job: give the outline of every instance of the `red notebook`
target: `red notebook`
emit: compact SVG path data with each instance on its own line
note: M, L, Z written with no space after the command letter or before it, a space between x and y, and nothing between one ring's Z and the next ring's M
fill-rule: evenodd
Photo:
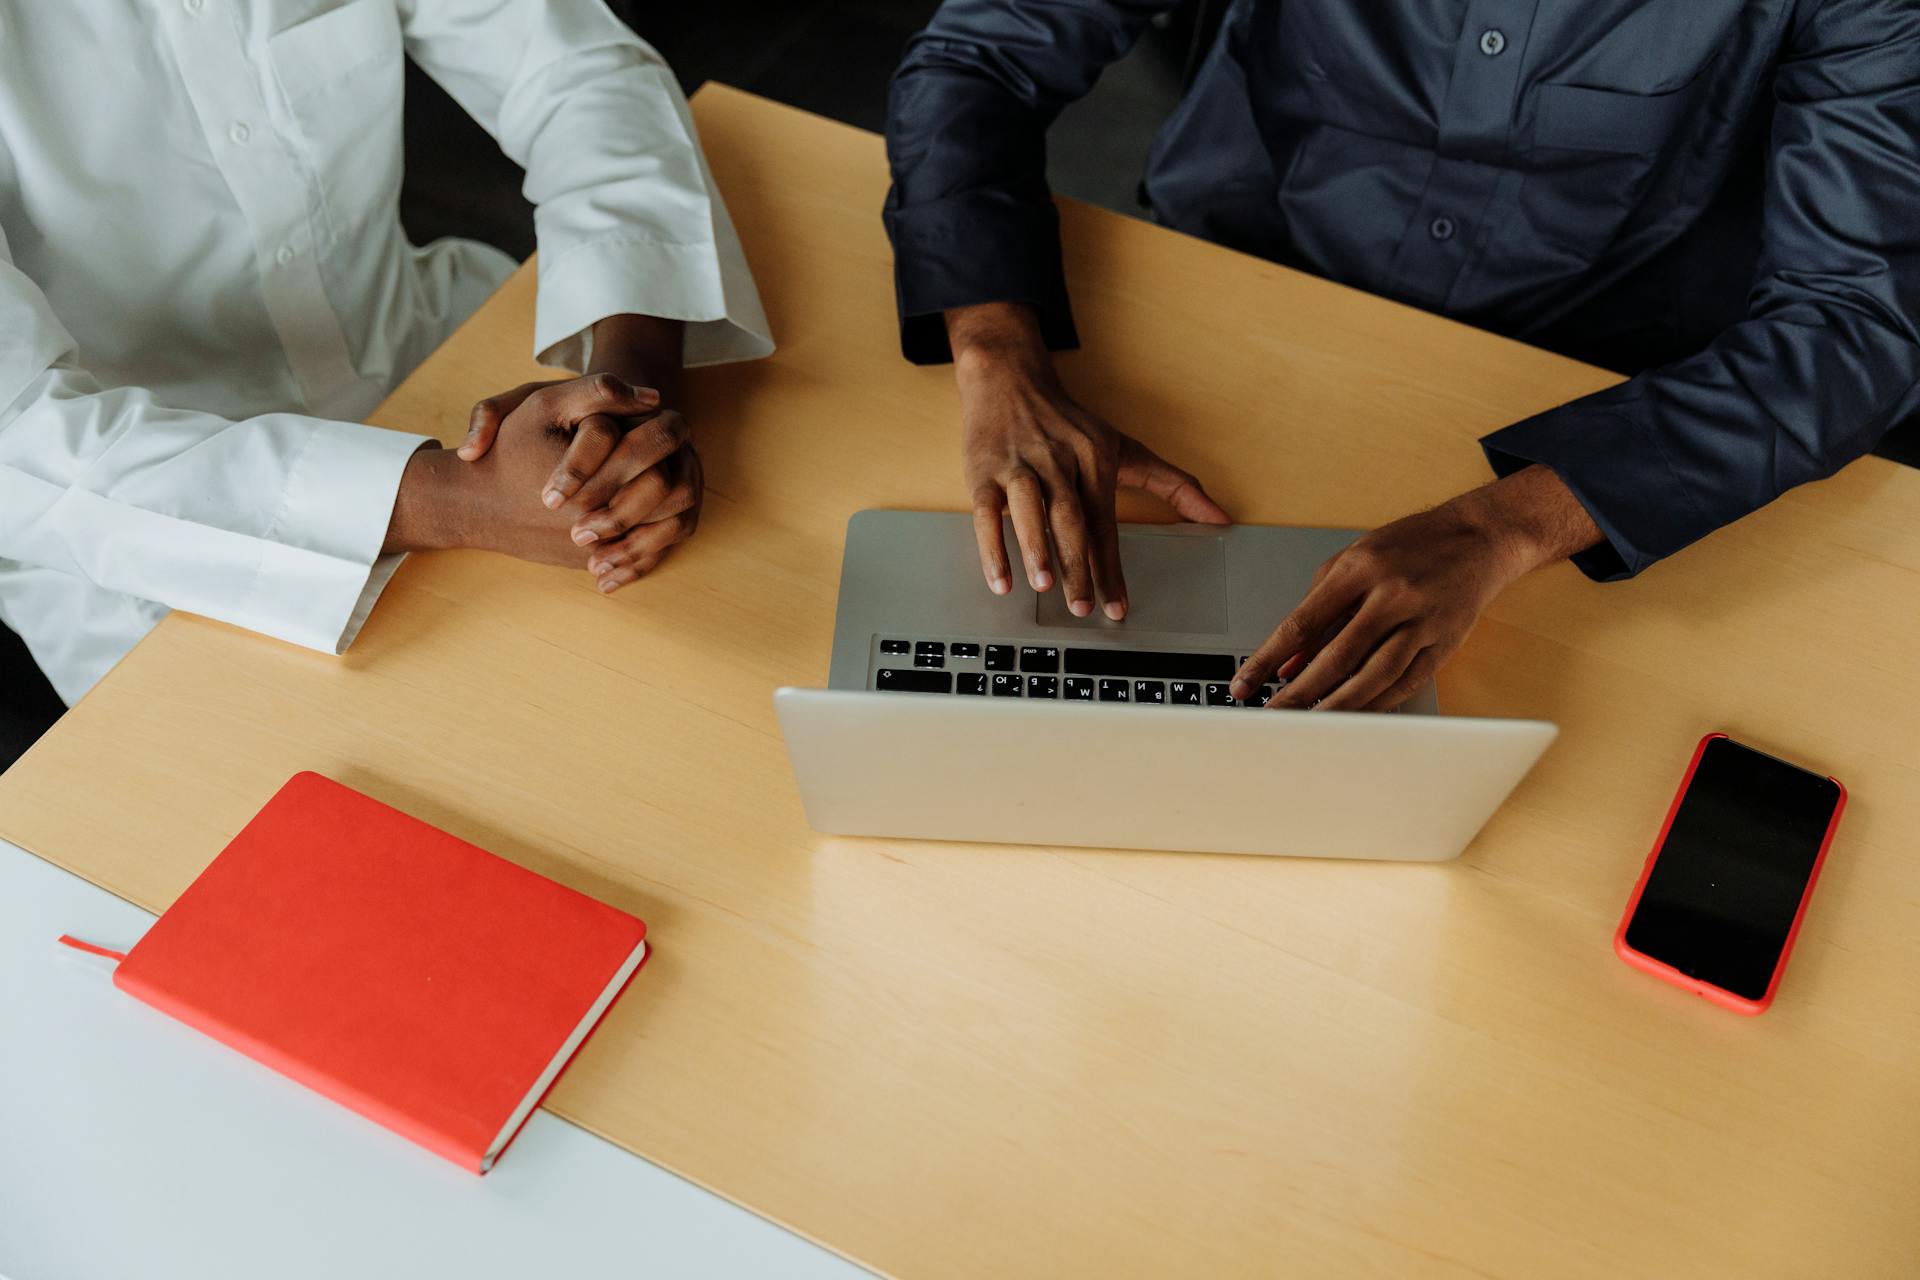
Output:
M310 771L292 778L128 953L113 979L125 991L476 1173L486 1173L645 958L642 921L522 868Z

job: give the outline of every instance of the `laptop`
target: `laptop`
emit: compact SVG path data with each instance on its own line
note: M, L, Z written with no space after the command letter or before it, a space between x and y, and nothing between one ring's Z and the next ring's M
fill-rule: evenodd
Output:
M1457 857L1548 746L1558 730L1542 721L1442 716L1431 686L1394 714L1267 710L1255 699L1236 703L1226 689L1233 672L1306 592L1314 570L1359 531L1255 526L1123 525L1119 535L1130 604L1125 621L1073 617L1058 592L993 595L982 584L970 515L868 509L849 521L827 688L776 690L776 710L811 827L829 834L1182 851L1432 861Z

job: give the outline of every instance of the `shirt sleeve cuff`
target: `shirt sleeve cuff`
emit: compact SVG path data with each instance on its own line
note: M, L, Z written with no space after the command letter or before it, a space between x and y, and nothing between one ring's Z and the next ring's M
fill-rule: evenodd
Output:
M382 553L400 483L408 460L429 438L356 424L316 420L311 438L284 485L281 503L264 537L257 574L235 621L240 625L322 652L341 654L352 643L404 556Z
M1701 536L1689 499L1653 435L1629 412L1575 402L1539 414L1484 437L1480 442L1494 472L1503 477L1536 463L1552 468L1594 520L1606 540L1572 557L1572 563L1596 582L1628 578Z
M536 360L544 366L583 371L591 361L590 328L598 321L615 315L640 314L686 322L684 365L694 367L766 357L775 350L769 327L743 256L712 243L673 244L636 236L613 235L574 245L550 261L541 257L535 335Z
M903 209L890 204L883 217L895 251L895 277L903 354L913 363L932 364L952 359L942 314L949 308L989 302L1019 302L1035 307L1047 347L1057 350L1079 346L1061 261L1057 212L1050 199L1026 200L1005 192L982 189Z

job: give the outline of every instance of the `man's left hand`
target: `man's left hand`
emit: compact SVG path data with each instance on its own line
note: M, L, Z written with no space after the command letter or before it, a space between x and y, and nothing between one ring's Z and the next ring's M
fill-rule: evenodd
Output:
M1366 534L1320 567L1306 598L1281 623L1233 678L1232 695L1244 700L1277 675L1287 681L1266 704L1275 708L1389 710L1415 695L1462 642L1483 610L1507 586L1532 569L1595 545L1603 536L1589 514L1554 472L1537 464L1430 510L1399 520Z

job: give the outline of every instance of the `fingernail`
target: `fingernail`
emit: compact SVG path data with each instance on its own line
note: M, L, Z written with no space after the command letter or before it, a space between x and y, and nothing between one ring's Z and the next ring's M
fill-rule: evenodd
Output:
M601 579L597 584L599 591L604 594L610 593L616 589L619 584L615 581L610 579Z
M995 577L989 580L989 588L995 595L1006 595L1010 589L1010 581L1004 577Z
M1077 617L1087 617L1092 611L1092 602L1085 599L1076 599L1069 603L1070 613Z
M577 545L586 545L597 540L597 533L590 528L579 528L572 531L572 541Z
M550 509L558 508L565 500L564 495L556 489L548 489L543 495L542 500L545 506Z
M1116 621L1123 620L1127 611L1127 606L1125 601L1116 600L1107 602L1105 606L1105 612L1110 619Z
M1050 573L1043 569L1036 569L1030 572L1030 580L1033 587L1036 591L1049 591L1052 581Z

